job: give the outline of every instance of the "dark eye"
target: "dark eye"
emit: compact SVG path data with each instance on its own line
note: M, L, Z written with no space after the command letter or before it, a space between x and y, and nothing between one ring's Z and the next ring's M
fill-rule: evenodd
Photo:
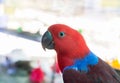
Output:
M59 35L59 37L64 37L65 35L65 33L64 32L60 32Z

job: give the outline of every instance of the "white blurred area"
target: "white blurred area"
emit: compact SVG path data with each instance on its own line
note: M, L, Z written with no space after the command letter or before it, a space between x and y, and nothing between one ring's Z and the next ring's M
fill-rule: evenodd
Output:
M23 31L27 31L32 33L36 33L38 31L42 34L47 30L48 26L49 26L55 23L61 23L66 24L78 30L78 29L82 29L87 42L91 49L99 56L104 59L112 59L116 57L120 59L119 55L120 55L119 49L120 47L119 41L120 43L120 32L119 34L120 26L120 22L119 24L120 18L120 6L119 8L120 1L118 0L92 0L59 0L32 0L6 0L0 5L1 10L0 14L1 18L5 18L6 19L2 20L0 26L1 25L2 25L10 29L17 29L21 26ZM22 40L22 38L17 38L11 37L6 35L2 40L5 44L4 40L10 43L6 49L0 49L0 54L5 53L5 50L7 53L9 48L10 49L21 48L26 51L28 55L34 56L38 55L38 56L43 54L44 53L40 54L41 46L39 43L37 43L30 41L30 45L33 44L31 48L31 45L30 47L28 42L26 45L25 41L27 42L28 40ZM11 44L11 40L12 41L16 41L15 43ZM5 46L1 43L2 44L1 48ZM26 46L23 46L25 42ZM3 24L2 21L4 22Z
M103 59L103 60L110 61L117 58L120 63L120 0L6 0L2 3L0 3L0 27L3 28L14 29L14 30L19 28L21 26L23 31L27 31L32 33L36 33L38 30L40 34L44 34L48 27L53 24L58 23L66 24L77 30L82 29L82 33L89 47L95 54ZM5 56L9 54L14 50L17 49L21 49L24 53L24 57L20 57L28 60L41 58L41 60L44 58L49 58L53 61L50 61L51 65L54 61L54 58L56 54L55 51L48 50L46 51L43 50L40 43L22 38L9 35L2 33L0 33L0 55Z

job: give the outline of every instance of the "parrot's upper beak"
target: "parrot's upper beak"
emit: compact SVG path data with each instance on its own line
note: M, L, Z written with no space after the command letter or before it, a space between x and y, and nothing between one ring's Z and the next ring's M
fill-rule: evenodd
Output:
M45 48L50 49L54 49L54 44L52 36L50 32L48 31L46 31L42 37L42 41L41 41L43 49L45 50Z

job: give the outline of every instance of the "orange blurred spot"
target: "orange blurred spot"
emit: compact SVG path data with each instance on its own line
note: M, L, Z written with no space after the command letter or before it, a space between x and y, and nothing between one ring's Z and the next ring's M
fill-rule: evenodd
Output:
M120 63L118 59L113 59L111 62L107 61L107 63L111 65L113 68L118 69L120 70Z

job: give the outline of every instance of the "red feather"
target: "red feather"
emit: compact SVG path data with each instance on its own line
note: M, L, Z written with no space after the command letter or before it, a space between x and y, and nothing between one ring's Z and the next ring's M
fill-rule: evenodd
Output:
M68 26L60 24L56 24L51 26L50 26L48 30L52 33L53 38L55 45L55 50L57 51L58 61L59 65L61 70L63 71L64 67L68 66L72 64L73 64L73 60L79 58L83 58L89 53L89 49L86 44L81 34L75 30L71 28ZM64 32L66 36L63 38L59 37L59 33L61 32ZM79 41L81 42L76 42Z

